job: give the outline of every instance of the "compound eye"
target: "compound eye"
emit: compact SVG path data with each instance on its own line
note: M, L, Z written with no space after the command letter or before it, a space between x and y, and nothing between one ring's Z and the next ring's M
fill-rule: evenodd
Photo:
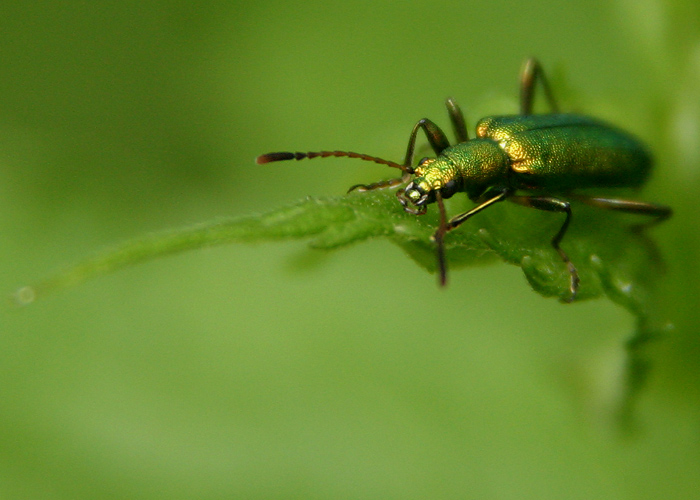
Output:
M410 183L406 188L404 193L407 199L411 201L411 203L416 204L425 196L422 190L419 186L414 183Z
M428 193L424 193L421 189L417 187L406 194L414 205L419 206L424 204L428 201L429 195Z
M458 183L453 179L444 184L441 190L442 198L448 198L455 194L458 189Z

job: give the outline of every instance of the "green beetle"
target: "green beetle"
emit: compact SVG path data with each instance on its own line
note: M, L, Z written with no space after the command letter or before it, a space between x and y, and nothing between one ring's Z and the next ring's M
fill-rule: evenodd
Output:
M532 208L565 214L565 221L550 242L567 266L570 274L570 295L567 301L574 301L580 282L576 268L560 245L572 218L570 203L564 198L573 199L598 207L653 216L653 220L639 228L660 222L672 215L670 207L638 201L587 196L573 193L577 189L596 188L637 187L645 182L651 169L651 156L641 142L629 134L599 120L584 115L559 113L548 82L537 60L532 58L525 61L520 78L520 115L486 117L477 123L475 139L469 139L463 115L458 105L450 98L446 104L457 141L457 145L451 146L444 132L428 118L418 121L411 132L405 158L402 164L363 154L343 151L297 152L268 153L257 158L258 164L285 160L333 156L356 158L398 168L404 172L402 177L366 185L355 185L348 190L372 190L407 184L396 192L397 196L405 211L418 215L425 214L428 204L437 202L442 220L433 237L436 244L440 284L446 284L447 272L443 241L445 233L457 227L477 213L497 202L507 200ZM462 191L478 206L448 220L442 200ZM412 166L417 132L422 129L437 157L421 159L417 166ZM540 81L552 112L548 114L531 114L536 81Z

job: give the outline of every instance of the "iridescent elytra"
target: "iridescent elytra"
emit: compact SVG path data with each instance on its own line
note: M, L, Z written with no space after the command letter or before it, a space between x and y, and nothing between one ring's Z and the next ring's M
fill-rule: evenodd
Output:
M452 147L444 132L428 118L420 119L412 128L403 164L368 155L345 151L291 152L268 153L257 157L257 164L286 160L322 157L350 157L386 165L403 171L402 177L365 185L356 185L349 188L364 191L403 185L395 194L406 212L418 215L425 214L429 204L436 202L440 212L440 223L433 236L436 246L440 284L446 285L447 269L443 242L445 233L456 228L474 215L495 203L506 200L528 207L546 211L563 213L565 217L561 227L551 240L551 244L568 268L570 278L568 302L575 300L579 285L579 276L576 268L560 245L572 218L572 212L569 200L574 199L592 206L654 217L649 222L634 227L641 228L663 221L672 215L671 207L632 200L576 194L577 189L638 187L647 180L652 164L651 156L645 146L634 136L602 121L585 115L560 113L547 79L538 60L532 58L525 60L520 77L520 111L518 115L492 116L481 119L476 125L476 138L469 139L463 114L453 98L447 99L446 105L457 141ZM443 200L463 191L476 205L473 209L447 219ZM422 129L437 157L422 159L413 167L413 159L417 133ZM546 114L533 114L534 89L539 80L551 111Z

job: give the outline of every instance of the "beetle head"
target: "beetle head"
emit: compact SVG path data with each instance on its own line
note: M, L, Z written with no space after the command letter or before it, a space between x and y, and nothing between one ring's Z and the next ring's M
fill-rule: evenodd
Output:
M436 201L436 192L439 192L442 198L449 198L459 190L460 186L458 180L455 176L455 170L445 158L423 158L415 169L415 177L404 189L397 192L397 196L406 212L421 215L427 211L427 205Z

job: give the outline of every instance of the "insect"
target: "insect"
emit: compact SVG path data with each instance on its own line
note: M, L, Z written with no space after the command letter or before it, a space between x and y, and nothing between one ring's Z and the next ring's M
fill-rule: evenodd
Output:
M574 199L592 206L624 212L647 215L655 218L634 228L640 229L662 221L673 215L670 207L638 201L585 195L573 191L585 188L641 187L650 173L652 160L644 145L631 135L599 120L584 115L560 113L547 79L538 60L531 58L525 61L520 74L520 114L482 118L476 125L476 138L469 139L464 117L457 103L451 98L447 99L446 105L457 142L451 146L444 132L433 122L426 118L419 120L412 129L403 163L398 163L369 155L345 151L295 152L280 152L264 154L257 158L258 164L287 160L322 157L348 157L383 164L403 171L402 177L369 184L352 186L348 192L357 189L363 191L393 187L406 184L395 193L405 211L417 215L426 214L428 204L437 203L441 222L433 235L436 248L440 284L445 285L447 280L447 266L444 247L444 236L478 213L496 203L506 200L535 209L564 214L564 221L550 243L568 269L570 295L563 300L570 302L575 299L579 286L579 276L576 268L560 245L571 222L572 212L569 200ZM448 219L443 200L463 191L477 205L470 210ZM417 134L422 129L437 157L422 159L413 167L413 160ZM549 114L533 114L534 89L539 81L551 110Z

